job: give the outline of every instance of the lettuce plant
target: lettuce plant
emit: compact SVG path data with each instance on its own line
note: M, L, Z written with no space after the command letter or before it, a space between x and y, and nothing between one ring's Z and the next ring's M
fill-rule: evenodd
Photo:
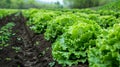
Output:
M105 31L104 33L99 36L96 42L96 47L92 48L89 49L88 54L89 63L89 67L120 67L120 24L115 24L113 28L110 29Z
M52 53L54 60L58 61L58 63L63 65L64 66L68 65L70 66L74 64L78 64L79 62L83 63L87 62L87 52L89 47L95 47L95 41L101 30L100 26L97 24L93 22L95 21L86 20L81 21L83 22L75 23L74 25L70 26L68 30L60 37L56 40L56 41L52 46Z

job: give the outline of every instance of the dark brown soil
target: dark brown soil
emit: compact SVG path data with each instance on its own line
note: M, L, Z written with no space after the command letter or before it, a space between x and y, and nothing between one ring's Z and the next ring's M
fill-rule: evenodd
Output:
M27 21L26 18L24 18L21 12L19 12L3 18L4 19L0 19L0 28L9 22L14 22L15 24L15 25L12 30L14 31L12 32L16 34L12 36L11 37L9 42L10 44L11 45L7 47L2 50L0 50L0 67L50 67L51 64L55 64L51 67L63 67L60 65L52 59L51 50L52 52L51 46L51 42L44 39L44 35L42 34L39 35L34 33L34 32L30 30L28 26L27 27L25 22ZM88 64L80 64L76 66L71 66L74 67L88 67ZM14 47L18 47L21 49L17 52L13 49L11 48ZM6 60L6 58L11 58L11 60Z

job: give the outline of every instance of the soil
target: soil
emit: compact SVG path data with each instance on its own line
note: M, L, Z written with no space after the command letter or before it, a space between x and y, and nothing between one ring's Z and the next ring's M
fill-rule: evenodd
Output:
M6 47L2 50L0 50L0 67L51 67L49 66L54 67L63 67L57 63L57 62L52 59L51 51L52 52L51 46L51 42L44 39L44 35L42 34L36 34L32 31L30 30L28 26L26 26L27 19L23 16L21 12L20 12L18 13L17 13L7 16L2 19L0 19L0 28L6 24L10 22L14 22L15 24L15 25L12 30L15 35L11 36L10 40L9 41L10 45L7 47ZM88 64L80 64L76 66L71 66L74 67L88 67ZM13 50L13 47L18 47L20 48L19 51L16 52L14 48ZM6 59L7 58L9 59Z

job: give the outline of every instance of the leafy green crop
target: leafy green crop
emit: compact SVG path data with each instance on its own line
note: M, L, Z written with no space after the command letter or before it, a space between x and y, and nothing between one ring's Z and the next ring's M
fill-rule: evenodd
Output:
M97 11L89 9L80 9L82 10L76 9L69 9L63 10L65 9L51 10L35 9L31 9L29 10L24 10L23 12L24 16L28 19L27 24L34 32L40 34L44 34L45 39L50 40L52 43L53 41L52 48L52 55L54 59L55 60L60 64L61 64L64 66L68 65L70 66L76 64L88 62L90 67L120 67L120 50L119 46L120 34L119 36L120 28L120 13L119 11L105 10L99 10Z
M71 25L67 32L62 35L62 36L58 38L54 44L52 46L52 54L54 59L58 61L58 63L64 65L64 66L68 65L70 66L74 64L78 64L80 62L85 63L87 60L87 51L89 47L94 47L95 45L95 40L100 32L101 28L95 23L93 22L95 21L86 20L81 21L83 22L75 23L72 27Z
M88 52L89 66L92 67L120 67L120 24L115 24L113 28L108 30L105 31L107 32L102 32L104 33L100 35L96 42L96 47L92 48L90 48L90 50Z
M120 23L119 18L118 20L115 16L109 15L104 15L100 16L100 14L90 14L88 15L90 20L93 20L97 22L102 28L106 28L111 27L115 24L118 23Z
M58 15L60 14L57 12L38 12L33 14L32 14L27 22L27 25L30 26L31 29L36 33L40 33L44 32L47 26L47 23L51 20Z
M100 10L97 12L101 15L115 15L116 12L111 10Z
M36 13L41 10L35 9L30 9L28 10L22 10L22 12L24 16L24 17L29 18L30 18L32 14Z
M98 22L99 25L104 28L112 27L115 23L119 23L119 20L115 18L117 17L111 16L101 16L97 19L99 19Z
M45 39L49 40L53 40L53 39L58 37L59 36L63 34L68 27L68 26L72 25L76 22L78 17L76 15L72 14L66 14L59 16L51 21L51 22L48 23L46 31L44 35L45 35Z
M78 11L78 12L82 13L90 14L94 14L98 13L94 10L88 9L82 9Z
M13 31L11 30L14 25L14 23L9 23L7 24L1 28L0 29L0 48L1 50L4 46L5 47L9 45L8 43L9 37L13 34L11 32Z
M10 15L16 12L17 12L17 10L7 9L0 9L0 19L1 19L6 16Z

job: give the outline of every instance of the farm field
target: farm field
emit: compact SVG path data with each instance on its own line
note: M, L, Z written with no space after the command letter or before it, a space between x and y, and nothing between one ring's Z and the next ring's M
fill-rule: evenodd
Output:
M110 5L106 5L103 7L99 7L99 9L98 10L86 9L26 9L21 10L13 9L0 9L0 67L120 67L120 15L119 6L118 8L117 6L115 10L110 9L114 7L107 7Z

